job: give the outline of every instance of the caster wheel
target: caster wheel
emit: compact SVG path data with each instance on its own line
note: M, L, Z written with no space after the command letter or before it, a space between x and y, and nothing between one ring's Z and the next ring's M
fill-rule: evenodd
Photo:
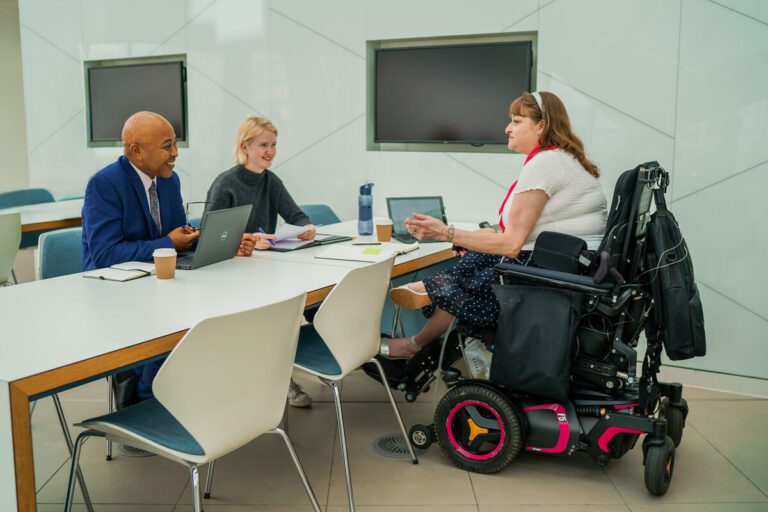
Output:
M500 471L515 457L519 454L523 444L523 435L519 417L513 405L503 394L487 387L473 384L454 386L438 404L435 415L435 433L442 450L454 464L465 470L481 473L494 473Z
M646 455L644 476L646 487L651 494L658 496L664 495L668 489L673 475L675 458L675 448L674 443L668 435L662 445L652 445L648 447Z
M434 441L433 427L417 424L412 427L409 432L409 437L412 445L418 449L425 450L429 448Z
M205 499L209 499L210 497L210 493L204 493L204 497Z
M408 392L406 393L405 394L405 400L410 403L411 403L415 402L417 398L417 394L412 392Z
M672 440L675 447L679 446L681 441L685 424L685 416L683 410L679 407L674 406L670 404L668 397L665 397L661 399L659 416L666 419L667 423L667 434ZM687 405L684 400L683 403Z

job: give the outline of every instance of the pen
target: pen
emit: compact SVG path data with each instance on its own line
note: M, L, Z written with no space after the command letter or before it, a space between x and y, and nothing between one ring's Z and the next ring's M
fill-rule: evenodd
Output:
M259 227L257 231L262 234L266 234L264 230L260 227ZM269 239L268 240L269 242L272 247L276 246L275 245L275 243L273 240Z
M356 243L352 243L352 245L360 246L367 245L381 245L381 243L379 242L354 242Z

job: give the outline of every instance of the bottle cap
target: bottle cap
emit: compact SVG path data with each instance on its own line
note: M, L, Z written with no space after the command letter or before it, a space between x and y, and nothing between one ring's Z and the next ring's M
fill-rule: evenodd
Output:
M363 195L371 195L373 185L375 185L372 183L367 183L361 186L360 187L360 194Z

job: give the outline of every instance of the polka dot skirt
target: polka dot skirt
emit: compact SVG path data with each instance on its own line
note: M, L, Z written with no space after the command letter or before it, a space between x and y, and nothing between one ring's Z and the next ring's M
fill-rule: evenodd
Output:
M524 265L531 264L531 251L521 251L517 258L510 260L500 256L468 251L455 266L434 276L423 280L427 292L432 302L421 310L429 318L437 307L455 316L462 323L478 327L494 326L498 323L499 306L490 284L498 283L499 279L492 267L505 260Z

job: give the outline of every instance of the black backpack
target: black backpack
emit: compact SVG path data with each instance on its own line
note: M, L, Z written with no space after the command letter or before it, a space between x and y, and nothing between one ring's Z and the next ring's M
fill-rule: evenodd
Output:
M651 285L655 302L650 321L646 325L646 334L649 339L661 339L668 357L672 360L681 360L704 356L706 352L706 343L702 305L694 276L693 266L689 250L673 214L667 209L664 194L667 186L654 190L656 209L647 227L646 274Z

